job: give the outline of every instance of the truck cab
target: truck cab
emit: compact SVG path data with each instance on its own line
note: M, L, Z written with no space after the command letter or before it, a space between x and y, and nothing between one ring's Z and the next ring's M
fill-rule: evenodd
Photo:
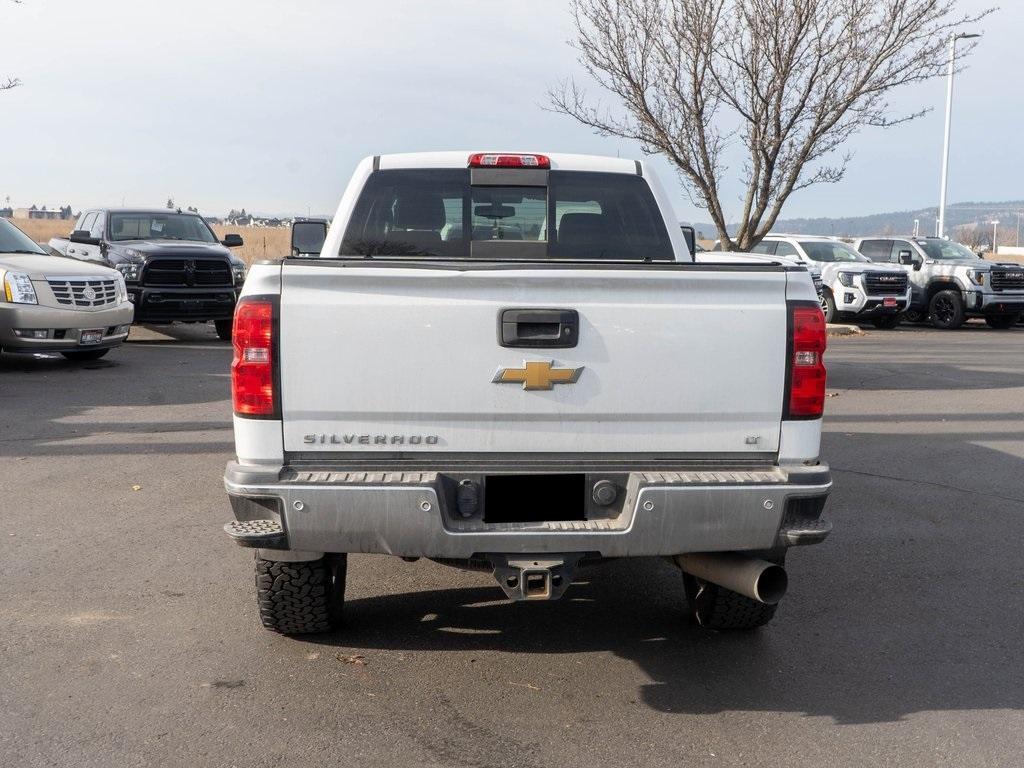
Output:
M769 234L751 251L820 268L822 277L821 305L827 322L846 320L871 322L878 329L891 329L898 325L901 313L908 308L910 301L910 289L907 278L900 269L875 264L844 242L835 238L821 236Z
M942 329L957 329L970 317L982 317L991 328L1004 329L1012 327L1024 311L1024 264L991 262L982 259L964 245L943 238L878 236L861 238L854 242L854 247L873 262L899 267L908 275L912 293L907 319L917 322L930 321L934 327Z

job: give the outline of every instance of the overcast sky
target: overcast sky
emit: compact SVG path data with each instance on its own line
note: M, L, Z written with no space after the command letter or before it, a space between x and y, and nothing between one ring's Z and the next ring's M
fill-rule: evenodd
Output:
M548 85L579 70L566 42L571 32L566 0L528 0L510 5L483 0L372 0L230 0L158 2L151 0L26 0L20 5L0 0L0 78L17 75L25 85L0 94L0 203L86 206L112 204L162 205L168 197L214 215L236 206L267 213L332 212L357 159L370 154L433 149L523 149L641 156L635 144L596 136L566 117L541 110ZM1024 2L1004 0L1005 8L979 26L986 36L956 85L950 201L1024 198L1024 87ZM784 217L853 215L937 205L945 91L941 80L898 92L893 101L902 109L935 108L927 117L894 129L865 131L850 144L855 156L844 183L802 191L789 200ZM687 200L668 164L658 161L659 175L672 192L681 220L708 220ZM724 203L734 215L740 209L738 184ZM988 0L963 0L964 11L988 5Z

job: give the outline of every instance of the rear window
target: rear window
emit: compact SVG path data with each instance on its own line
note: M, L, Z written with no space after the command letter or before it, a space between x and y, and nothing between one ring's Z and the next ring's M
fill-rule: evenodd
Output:
M467 259L674 260L665 225L647 183L640 176L613 173L549 171L546 185L472 184L470 169L410 169L376 171L369 177L356 204L338 254L342 256L396 256Z

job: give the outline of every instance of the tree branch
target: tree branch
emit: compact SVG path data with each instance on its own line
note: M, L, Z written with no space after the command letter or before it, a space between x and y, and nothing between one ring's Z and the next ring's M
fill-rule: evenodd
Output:
M815 185L841 182L851 156L830 159L852 136L864 128L890 127L918 118L926 109L893 115L885 96L896 88L944 74L949 35L962 25L975 22L991 13L957 14L955 0L573 0L574 45L582 68L598 87L612 96L615 109L592 99L570 78L549 91L550 107L605 135L636 141L646 154L662 154L675 165L689 198L709 212L724 247L732 247L721 191L729 177L723 154L737 141L744 149L740 221L736 222L735 246L746 251L770 231L791 194Z

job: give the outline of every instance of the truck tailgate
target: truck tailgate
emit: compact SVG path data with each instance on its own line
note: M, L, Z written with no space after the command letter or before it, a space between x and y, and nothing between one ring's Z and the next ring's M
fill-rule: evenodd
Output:
M284 450L291 452L390 453L397 451L440 451L458 453L664 453L709 454L769 453L778 452L785 377L786 275L782 270L517 267L360 266L286 262L282 268L280 347ZM579 312L579 343L570 349L510 348L499 345L498 314L508 308L550 308ZM495 382L496 373L507 368L506 378L520 378L527 362L551 363L555 370L582 369L574 382L552 384L550 389L525 389L521 383Z

